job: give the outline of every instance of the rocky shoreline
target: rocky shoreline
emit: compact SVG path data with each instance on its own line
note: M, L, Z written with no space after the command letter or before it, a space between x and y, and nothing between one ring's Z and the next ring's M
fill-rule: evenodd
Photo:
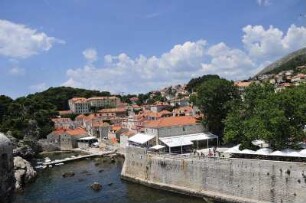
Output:
M17 157L14 157L14 176L16 181L15 184L15 191L18 192L22 192L25 185L29 183L34 181L37 175L37 173L34 169L32 165L26 160L19 156L15 156Z

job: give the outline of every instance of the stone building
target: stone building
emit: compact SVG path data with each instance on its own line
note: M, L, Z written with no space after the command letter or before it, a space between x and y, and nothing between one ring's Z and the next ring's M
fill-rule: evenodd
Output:
M198 121L197 119L191 116L179 116L177 117L171 117L161 118L158 120L149 121L144 124L145 129L145 133L138 133L134 136L128 139L130 145L140 146L142 147L155 149L161 147L167 149L164 151L171 153L188 153L195 149L209 148L209 146L218 146L218 136L211 134L213 133L206 132L202 125Z
M11 192L13 192L15 183L14 174L13 153L13 147L11 142L10 141L4 134L0 133L0 201L3 202L8 202Z
M59 129L52 132L48 135L47 136L47 142L56 146L61 150L68 150L79 147L77 141L79 138L88 137L88 134L86 130L82 128L77 128L75 129L68 130L64 129Z
M92 108L113 108L119 106L120 102L120 100L119 98L114 96L109 96L111 97L93 97L89 98L77 97L73 98L68 101L70 109L73 113L82 114L84 114L92 112Z

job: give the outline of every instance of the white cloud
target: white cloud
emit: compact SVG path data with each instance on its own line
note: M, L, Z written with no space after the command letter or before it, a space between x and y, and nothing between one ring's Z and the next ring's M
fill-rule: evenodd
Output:
M26 26L21 24L17 24L9 21L0 19L0 54L7 57L18 58L27 58L38 53L43 51L47 51L52 48L54 43L64 43L64 41L51 37L47 36L44 32L39 32Z
M25 73L25 69L21 68L17 66L14 66L9 69L9 74L14 76L18 76L26 74Z
M271 1L269 0L257 0L258 5L261 6L267 6L271 5Z
M84 49L83 54L84 58L86 59L88 63L92 63L96 61L97 59L97 52L96 50L92 48L89 48L85 50Z
M29 86L29 88L30 90L38 92L39 91L43 91L47 89L47 84L43 82L44 83L40 83Z
M92 64L87 64L81 68L72 68L67 71L68 80L63 84L67 86L106 90L118 93L121 92L145 92L169 85L188 82L191 78L206 74L217 74L228 79L246 79L253 75L270 62L296 49L306 46L306 28L302 27L290 26L285 35L281 30L271 27L267 29L261 26L254 26L248 25L243 28L243 33L242 42L245 48L241 49L230 47L223 42L208 46L206 40L190 41L176 45L171 49L160 56L154 56L148 57L141 55L135 58L131 58L125 52L118 55L104 55L104 65L101 67L97 67ZM301 39L298 44L297 39Z
M213 74L218 74L221 76L232 79L245 78L253 74L252 70L256 69L256 65L246 53L238 49L233 49L229 47L223 42L216 45L210 47L207 53L209 55L212 57L211 61L207 64L202 64L203 73L208 74L206 73Z
M306 46L306 27L296 27L295 25L291 25L288 30L285 34L280 30L271 26L265 30L263 26L254 26L248 25L243 28L244 35L242 41L249 55L256 60L269 60L273 61L279 57L288 53Z

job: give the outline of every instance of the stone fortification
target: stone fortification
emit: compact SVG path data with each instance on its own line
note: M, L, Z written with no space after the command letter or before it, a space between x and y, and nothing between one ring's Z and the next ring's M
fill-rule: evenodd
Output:
M0 202L7 202L9 201L9 197L13 191L15 182L14 175L13 154L13 146L10 140L2 133L0 133Z
M147 154L145 149L133 147L127 147L126 156L122 172L122 178L154 187L201 197L208 197L223 201L236 202L305 202L306 198L306 163L271 161L267 160L241 159L208 158L173 156Z

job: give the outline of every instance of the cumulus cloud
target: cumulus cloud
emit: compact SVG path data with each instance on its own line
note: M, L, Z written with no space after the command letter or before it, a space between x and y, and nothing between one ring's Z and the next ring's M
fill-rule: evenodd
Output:
M298 27L294 25L290 26L285 34L279 29L271 26L267 29L260 25L252 26L248 25L243 28L244 35L242 41L249 55L253 58L257 60L274 60L278 57L295 50L305 47L306 43L306 27Z
M290 26L285 34L279 29L272 27L266 29L261 26L254 26L248 25L243 28L242 44L245 45L243 49L231 47L222 42L216 44L210 45L204 40L194 41L188 41L184 43L175 45L168 51L159 56L153 56L149 57L141 55L132 59L127 53L122 53L118 55L104 55L104 65L101 67L97 67L91 64L86 64L82 67L76 68L70 68L66 73L68 78L64 85L69 86L112 91L117 93L122 92L127 92L131 93L144 92L160 88L169 85L188 82L193 77L197 77L206 74L217 74L228 79L238 80L239 79L245 79L252 76L269 63L293 50L306 46L306 28L293 25Z
M52 48L55 43L64 43L64 41L51 37L47 36L44 32L38 32L37 30L33 29L21 24L17 24L9 21L0 19L0 54L7 57L18 58L27 58L40 52L47 51Z
M96 50L92 48L89 48L85 50L84 49L83 54L84 58L86 59L88 63L92 63L96 61L97 59L97 52Z
M253 70L255 69L256 65L248 55L244 52L238 49L230 48L223 42L216 45L211 46L207 53L211 58L210 63L202 64L203 73L208 74L215 74L217 73L227 78L236 79L245 78L251 75Z

